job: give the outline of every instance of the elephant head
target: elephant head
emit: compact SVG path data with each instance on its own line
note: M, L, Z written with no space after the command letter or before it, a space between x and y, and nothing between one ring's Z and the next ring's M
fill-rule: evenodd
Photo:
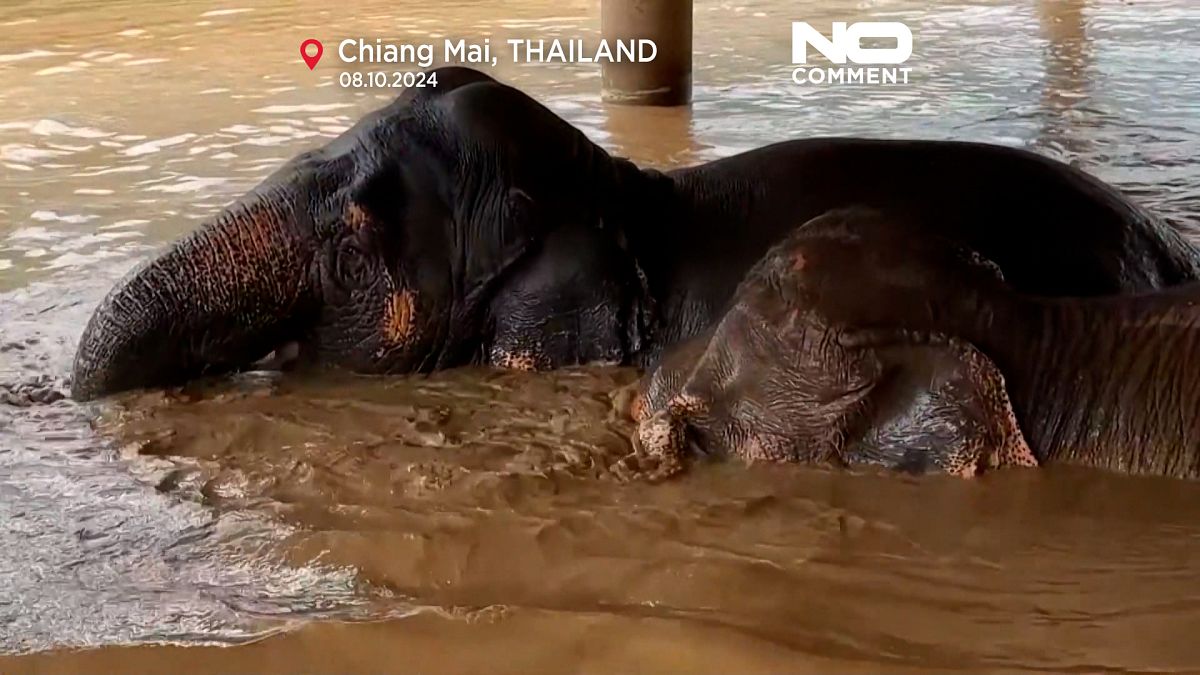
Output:
M416 372L462 364L484 351L497 295L531 261L548 235L568 227L594 234L617 215L623 190L648 178L628 161L611 158L576 129L522 93L471 69L436 69L437 88L410 90L324 147L296 157L228 209L125 277L102 302L84 331L74 363L72 393L80 401L131 388L171 385L202 375L240 370L288 344L313 359L361 372ZM614 274L623 289L627 274Z

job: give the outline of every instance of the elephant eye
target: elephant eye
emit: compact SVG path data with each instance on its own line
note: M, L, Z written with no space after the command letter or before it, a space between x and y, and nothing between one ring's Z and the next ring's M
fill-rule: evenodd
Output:
M366 253L355 243L347 243L340 247L338 253L336 261L336 276L341 285L348 288L361 287L367 284L370 265Z

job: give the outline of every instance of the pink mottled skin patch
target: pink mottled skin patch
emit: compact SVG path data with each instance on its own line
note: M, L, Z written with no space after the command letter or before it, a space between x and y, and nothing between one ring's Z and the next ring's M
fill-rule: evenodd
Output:
M393 293L386 305L382 325L382 331L385 338L391 343L397 345L403 345L410 340L414 332L415 306L415 294L407 288Z

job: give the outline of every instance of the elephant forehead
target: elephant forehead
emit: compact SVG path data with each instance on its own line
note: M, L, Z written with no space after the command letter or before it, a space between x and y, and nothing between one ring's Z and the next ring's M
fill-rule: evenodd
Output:
M415 307L415 293L408 289L402 289L391 294L385 304L381 328L385 339L395 345L402 345L408 342L414 333Z

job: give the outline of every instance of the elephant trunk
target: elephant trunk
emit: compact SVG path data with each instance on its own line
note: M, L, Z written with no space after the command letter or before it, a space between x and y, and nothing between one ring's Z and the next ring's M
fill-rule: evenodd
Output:
M311 233L304 234L288 201L269 193L256 195L227 209L219 217L172 245L167 251L129 274L102 301L84 330L73 365L72 396L78 400L86 400L128 389L176 384L200 375L230 371L251 363L295 336L298 322L312 296L308 261L312 259Z

